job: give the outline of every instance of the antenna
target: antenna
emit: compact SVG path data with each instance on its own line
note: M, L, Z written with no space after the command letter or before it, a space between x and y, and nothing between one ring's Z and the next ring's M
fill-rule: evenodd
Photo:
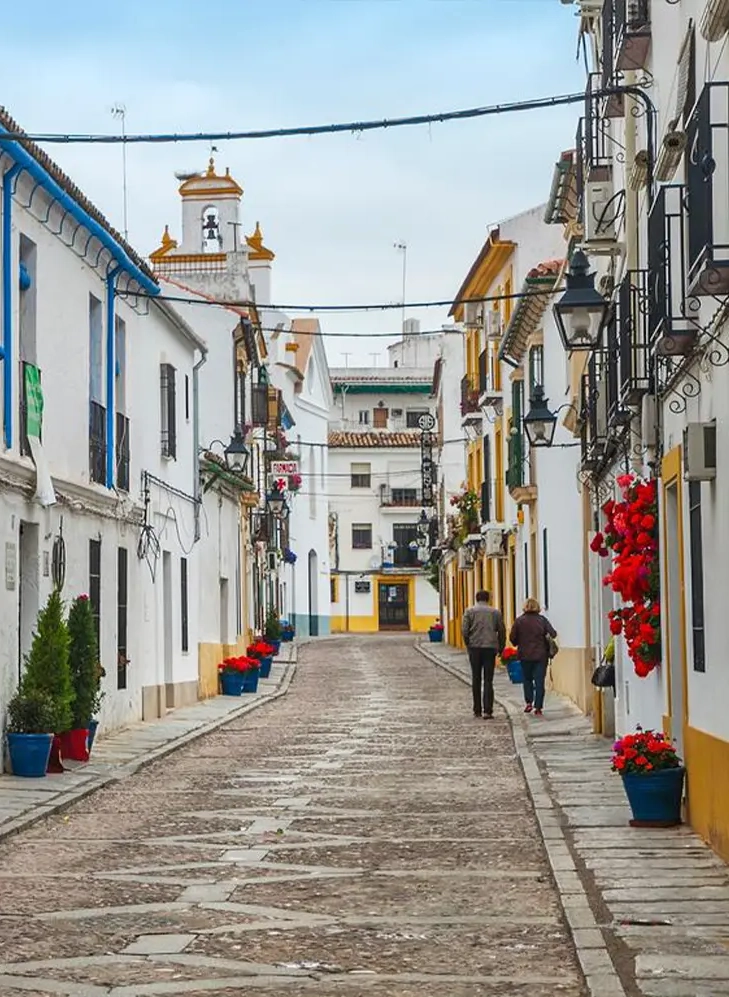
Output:
M404 333L406 293L407 252L407 243L404 241L393 243L393 248L402 253L402 329Z
M345 368L348 368L348 359L350 355L351 357L351 352L343 352L342 355L344 358L345 364Z
M121 120L122 152L123 199L123 231L124 239L128 241L128 221L127 198L127 175L126 152L126 131L125 127L126 117L126 106L120 102L111 107L111 115L116 119Z

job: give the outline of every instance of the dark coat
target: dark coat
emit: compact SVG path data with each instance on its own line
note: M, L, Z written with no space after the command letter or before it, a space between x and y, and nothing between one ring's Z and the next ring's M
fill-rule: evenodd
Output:
M509 635L511 643L517 647L519 660L546 662L548 658L548 649L546 639L547 633L556 639L556 632L547 619L537 612L524 613L515 620Z

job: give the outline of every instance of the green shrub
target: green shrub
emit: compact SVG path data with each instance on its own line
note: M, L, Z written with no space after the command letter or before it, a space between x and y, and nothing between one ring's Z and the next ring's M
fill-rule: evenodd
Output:
M280 640L281 636L281 626L278 614L275 608L271 607L267 613L265 625L265 636L270 639L275 640Z
M69 646L69 661L71 676L75 697L73 705L73 725L76 729L87 728L99 709L101 698L99 657L94 618L91 604L87 596L83 595L75 599L70 609L68 618Z
M62 733L70 729L73 721L72 705L74 700L74 694L69 663L69 635L63 612L63 605L59 592L55 590L38 616L37 627L21 684L23 696L47 695L53 703L56 713L54 733Z
M25 692L20 688L8 705L8 733L16 733L35 734L54 733L56 720L56 707L52 698L45 693L37 692Z

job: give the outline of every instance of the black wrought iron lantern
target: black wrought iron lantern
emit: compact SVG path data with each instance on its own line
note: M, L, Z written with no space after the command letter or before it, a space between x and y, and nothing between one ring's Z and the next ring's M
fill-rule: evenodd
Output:
M224 452L226 460L230 468L234 471L242 474L246 473L250 455L250 449L246 444L242 435L239 430L236 430Z
M270 512L277 518L281 517L284 511L285 504L285 497L282 491L272 487L266 498L266 503Z
M553 307L553 312L565 350L569 352L576 351L591 351L599 345L610 305L608 300L595 289L595 274L590 272L588 258L582 250L577 250L572 256L569 272L566 279L566 290Z
M550 447L553 443L558 416L549 409L548 400L545 396L543 386L536 384L530 402L530 408L523 420L524 431L531 447Z

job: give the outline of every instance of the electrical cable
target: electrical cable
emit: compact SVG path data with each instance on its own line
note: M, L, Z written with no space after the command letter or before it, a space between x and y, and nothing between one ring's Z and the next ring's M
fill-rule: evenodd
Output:
M358 312L453 307L463 304L497 303L502 301L526 299L534 297L539 298L560 293L559 287L525 292L514 292L507 294L486 295L423 301L358 304L334 304L324 305L302 304L259 304L255 306L259 311L302 312ZM166 301L174 303L241 309L255 307L250 300L228 300L209 298L190 298L179 295L167 295L163 293L155 295L141 291L121 294L117 297L151 298L156 301ZM341 333L335 334L321 332L303 334L325 336L334 335L371 338L375 336L398 336L402 339L402 333ZM280 327L267 327L265 331L284 333L293 331ZM442 328L433 332L444 332Z
M240 131L215 132L127 134L27 133L20 131L9 131L2 134L2 141L32 142L47 144L158 144L188 142L213 142L314 136L347 132L355 134L371 131L472 119L508 113L543 109L584 102L586 96L583 92L442 112L401 117L306 126ZM613 89L607 88L605 95L610 95ZM592 97L602 96L598 90Z

